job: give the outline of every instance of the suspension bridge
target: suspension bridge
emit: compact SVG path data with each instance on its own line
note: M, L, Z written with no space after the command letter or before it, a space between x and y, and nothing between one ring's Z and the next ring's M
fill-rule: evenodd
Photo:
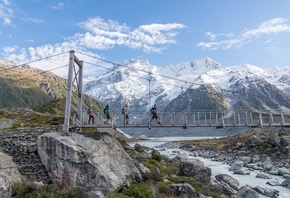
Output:
M124 125L124 115L120 112L115 113L111 114L111 122L108 124L104 124L105 117L103 112L94 111L94 115L95 119L93 124L87 124L89 118L86 111L81 111L79 112L75 112L74 116L72 119L72 124L68 127L73 128L89 128L93 127L100 128L106 128L110 127L115 128L149 128L149 129L157 127L176 127L185 129L191 127L214 127L218 128L231 127L285 127L290 126L290 117L284 115L284 112L277 113L267 112L234 111L229 112L219 111L206 111L184 112L159 112L158 115L161 124L154 120L150 122L151 118L151 115L147 113L143 113L136 111L129 111L129 123ZM77 116L81 119L76 119ZM79 121L82 120L82 123Z
M149 129L157 127L177 127L185 129L191 127L214 127L218 128L227 127L290 127L290 111L275 110L275 112L267 110L253 111L248 110L244 111L196 111L178 112L180 111L168 112L158 112L158 116L161 123L159 124L154 120L151 121L152 115L150 115L149 111L143 111L129 110L129 120L128 124L124 124L124 114L119 111L113 111L110 116L111 118L108 124L104 124L105 116L102 111L93 111L94 122L88 125L89 116L86 109L83 106L82 94L83 95L83 62L76 57L75 51L71 50L69 53L69 64L54 69L57 69L68 66L68 71L66 95L65 114L63 128L64 132L67 133L71 130L77 128L149 128ZM78 99L77 104L78 105L72 104L72 91L74 86L76 86ZM173 80L178 80L185 84L189 83L186 81L165 76ZM143 78L149 81L149 92L148 96L150 101L150 82L151 78ZM115 65L115 63L100 59L103 61ZM97 65L94 65L107 70L108 68ZM153 73L147 72L149 76ZM30 61L32 62L36 62L40 60ZM58 56L56 54L50 57ZM88 62L84 63L93 64ZM161 82L167 84L169 83L163 82Z
M153 127L180 127L185 129L191 127L215 127L219 128L224 127L271 127L278 126L283 127L290 126L290 117L289 119L290 112L284 112L282 111L274 113L270 111L262 111L258 112L244 111L237 112L233 111L226 112L222 111L207 111L185 112L159 112L158 114L161 124L154 123L155 120L151 121L151 115L148 113L144 113L136 111L130 111L129 119L130 119L128 124L124 124L124 115L119 112L115 112L111 114L111 120L110 124L103 123L105 115L101 112L94 112L95 119L93 124L86 124L88 119L89 119L87 113L82 108L82 76L83 62L81 61L75 56L74 51L70 51L70 58L68 75L68 79L65 120L64 125L64 131L68 132L70 128L84 128L88 127L105 128L109 127L116 128L143 128L147 127L150 129ZM71 95L72 91L71 88L74 81L77 85L78 89L79 103L71 119ZM73 75L72 71L75 71L75 75Z

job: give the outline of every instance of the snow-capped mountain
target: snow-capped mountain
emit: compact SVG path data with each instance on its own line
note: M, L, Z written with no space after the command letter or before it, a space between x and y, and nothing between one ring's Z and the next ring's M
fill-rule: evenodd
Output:
M290 109L290 67L277 67L267 70L249 64L224 67L210 58L206 58L199 60L161 67L151 65L147 59L141 58L137 58L126 61L122 64L118 65L111 71L88 82L84 88L84 92L94 98L110 105L113 111L120 111L121 107L127 102L130 106L130 110L137 110L145 113L155 103L160 110L210 110L247 109L283 110Z

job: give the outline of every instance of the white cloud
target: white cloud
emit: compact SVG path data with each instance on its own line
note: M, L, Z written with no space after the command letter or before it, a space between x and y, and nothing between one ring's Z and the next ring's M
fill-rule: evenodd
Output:
M10 6L10 4L9 0L4 0L0 1L0 20L1 20L3 25L12 25L12 20L14 12L9 6Z
M79 54L78 59L92 63L97 63L99 60L91 57L96 55L89 51L96 50L105 50L119 46L123 46L136 49L140 49L146 52L151 52L158 53L165 49L163 45L175 43L174 37L179 33L175 31L186 27L181 24L172 23L164 24L157 24L143 25L134 30L125 24L119 24L118 22L111 20L106 21L98 17L95 18L91 18L78 24L86 32L82 33L77 33L65 39L63 43L57 43L53 45L43 45L38 47L22 48L15 46L3 48L4 56L5 57L19 64L28 63L35 60L43 59L41 61L29 64L35 67L45 70L47 70L58 67L62 65L68 64L68 53L67 53L61 57L54 57L46 59L52 55L67 52L73 48L76 52L81 52L93 56L90 57ZM92 75L104 71L100 68L92 66L86 69L84 75ZM61 76L67 76L67 68L53 72Z
M171 44L177 42L173 39L178 33L174 31L187 27L184 25L175 23L142 25L134 30L125 24L119 24L118 22L111 20L106 21L98 17L95 18L91 18L85 21L78 25L89 32L82 34L77 34L70 38L74 39L77 38L83 41L83 44L88 47L94 49L108 49L113 47L117 45L131 47L129 48L141 49L146 52L153 52L160 51L164 48L158 46L158 45Z
M221 48L224 49L245 45L245 44L253 41L254 39L262 37L264 35L276 35L283 32L290 32L290 24L287 24L288 20L287 19L279 18L274 18L274 19L264 22L257 28L255 29L246 30L239 35L235 36L231 33L227 34L214 34L210 32L207 32L205 36L210 37L211 42L201 42L196 46L214 50ZM226 37L225 39L221 38L218 42L217 39L220 37ZM215 42L212 42L214 38Z

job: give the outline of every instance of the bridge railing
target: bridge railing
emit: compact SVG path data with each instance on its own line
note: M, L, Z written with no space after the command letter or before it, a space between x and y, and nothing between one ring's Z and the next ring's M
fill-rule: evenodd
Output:
M259 126L268 125L282 125L287 123L290 124L290 112L283 111L273 112L264 110L259 112L243 111L203 111L181 112L159 112L158 117L162 125L173 126L225 126L242 126L261 125ZM135 111L129 111L129 125L148 125L152 115L147 112ZM89 116L86 110L81 112L75 112L73 120L73 125L88 125ZM121 112L111 112L110 117L111 117L110 122L111 125L124 125L124 116ZM93 111L94 115L94 124L90 123L92 125L103 125L106 118L103 112L99 111ZM156 120L152 120L151 125L157 124ZM84 120L81 122L78 120Z

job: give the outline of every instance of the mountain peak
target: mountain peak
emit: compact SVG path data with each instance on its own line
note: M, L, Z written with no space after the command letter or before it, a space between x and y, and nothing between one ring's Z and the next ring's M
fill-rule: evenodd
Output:
M151 65L149 62L149 60L143 57L137 57L132 59L131 59L124 62L124 64L133 65Z
M196 69L206 68L207 69L217 69L221 67L221 65L212 59L208 57L205 57L205 58L193 61L192 63L192 67Z

